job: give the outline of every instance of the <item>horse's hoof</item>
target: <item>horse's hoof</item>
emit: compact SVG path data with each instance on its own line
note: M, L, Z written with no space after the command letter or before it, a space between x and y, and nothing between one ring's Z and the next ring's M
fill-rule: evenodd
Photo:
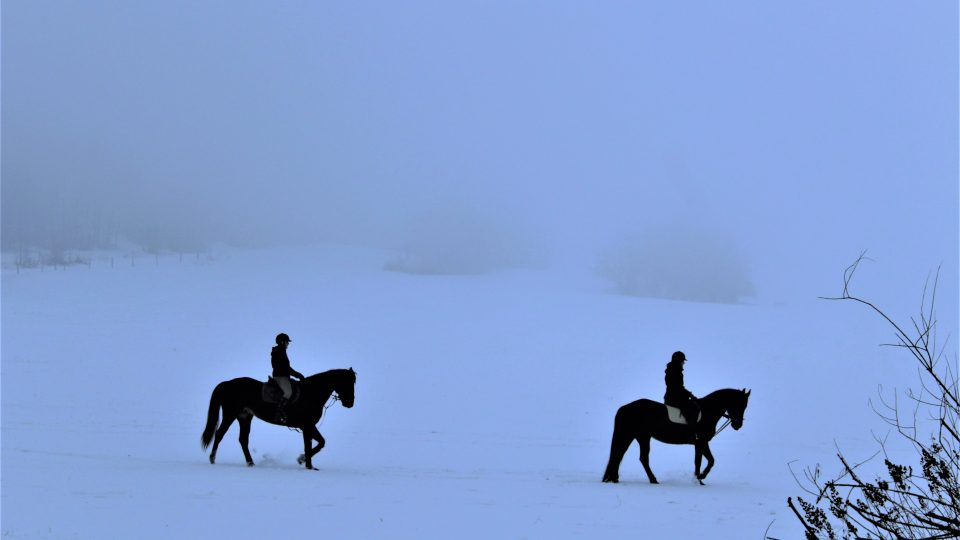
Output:
M256 464L252 461L248 461L247 464L248 467L252 467Z
M619 483L618 478L606 477L603 478L603 483Z
M305 463L306 459L305 454L300 454L297 459L297 463L300 465L302 465Z
M658 480L654 478L655 479L651 479L650 482L652 484L659 484Z
M215 456L213 455L212 454L209 458L210 465L211 464L215 464Z

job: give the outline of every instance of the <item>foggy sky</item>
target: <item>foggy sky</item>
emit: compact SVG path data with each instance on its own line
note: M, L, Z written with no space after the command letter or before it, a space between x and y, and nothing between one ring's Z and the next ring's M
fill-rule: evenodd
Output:
M753 260L800 260L823 253L835 267L867 248L890 257L921 258L919 269L944 262L956 276L958 233L958 11L957 2L732 2L718 3L522 1L412 2L59 2L17 0L4 2L2 14L2 219L5 250L28 232L100 219L125 231L151 229L214 241L327 240L397 246L420 224L461 216L532 244L591 248L643 229L695 224L733 236Z

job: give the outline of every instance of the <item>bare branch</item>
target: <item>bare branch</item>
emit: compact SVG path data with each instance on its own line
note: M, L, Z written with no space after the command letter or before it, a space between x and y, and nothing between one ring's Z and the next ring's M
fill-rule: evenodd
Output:
M788 500L787 500L789 508L793 511L797 518L805 528L807 532L812 534L816 534L816 529L809 525L795 506L791 497L788 497Z
M960 394L960 379L953 364L944 362L944 348L938 349L936 312L935 308L940 272L925 281L918 316L909 318L909 325L901 327L874 303L851 295L852 280L861 263L867 259L864 251L845 271L842 297L824 299L853 301L869 308L889 324L894 331L896 343L884 345L903 350L916 361L920 387L918 393L909 388L903 393L913 405L912 410L903 406L896 388L888 399L881 386L878 391L879 402L869 401L870 409L914 447L919 463L914 466L901 465L891 460L886 448L889 432L883 437L872 434L881 451L864 461L852 463L837 448L837 457L843 467L837 475L825 480L820 477L820 467L805 469L806 485L800 483L791 466L791 474L806 492L816 496L815 505L798 498L800 509L788 498L788 505L803 525L808 538L960 538ZM882 452L887 473L871 482L865 478L866 465ZM921 432L930 437L928 441L921 440Z

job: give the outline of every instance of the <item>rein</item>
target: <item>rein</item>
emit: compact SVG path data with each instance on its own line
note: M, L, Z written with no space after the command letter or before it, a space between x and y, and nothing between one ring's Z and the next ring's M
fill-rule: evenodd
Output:
M333 392L330 397L324 405L324 412L331 407L338 401L341 401L337 393Z
M323 407L323 411L324 413L338 401L340 401L340 399L336 392L334 391L325 403ZM318 422L317 427L322 426L324 422L327 417L325 414L321 414L321 418L319 424ZM288 427L288 429L299 433L302 431L298 428L294 427Z
M728 414L730 413L724 412L722 417L727 419L722 426L715 431L715 435L718 434L731 424L733 417ZM744 419L740 419L741 423Z
M334 391L325 403L323 407L323 412L326 413L328 409L334 405L338 401L340 401L338 394ZM322 426L328 416L325 414L321 414L321 418L319 424L318 422L317 427Z

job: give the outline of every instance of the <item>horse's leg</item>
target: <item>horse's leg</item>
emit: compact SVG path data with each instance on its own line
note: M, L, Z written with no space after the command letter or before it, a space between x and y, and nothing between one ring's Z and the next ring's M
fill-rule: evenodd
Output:
M695 449L695 476L698 480L702 480L700 470L702 461L703 454L703 450L700 442L694 443ZM702 485L702 481L700 482Z
M319 432L315 427L312 434L314 440L318 443L309 453L310 457L314 456L325 447L325 440L323 436Z
M305 464L306 469L317 470L312 465L312 457L320 451L325 445L325 440L319 432L315 425L303 428L304 452L297 460L299 464ZM311 441L317 441L318 444L313 448Z
M250 430L251 430L252 416L246 413L242 413L238 418L240 429L239 441L248 466L254 466L254 462L251 455L248 447Z
M616 428L616 425L611 443L610 457L603 478L603 482L608 482L617 483L619 480L619 468L625 453L634 439L624 434L624 430Z
M640 445L640 461L644 468L649 480L653 484L657 484L659 483L651 469L649 463L649 455L651 443L651 438L647 435L637 438Z
M217 429L212 447L211 453L209 459L211 464L215 464L216 455L219 445L224 436L236 418L236 414L231 411L224 410L224 416L219 428Z
M715 461L711 451L707 442L704 442L702 451L704 456L707 458L707 465L703 472L697 478L701 480L705 479L711 470L713 466Z

